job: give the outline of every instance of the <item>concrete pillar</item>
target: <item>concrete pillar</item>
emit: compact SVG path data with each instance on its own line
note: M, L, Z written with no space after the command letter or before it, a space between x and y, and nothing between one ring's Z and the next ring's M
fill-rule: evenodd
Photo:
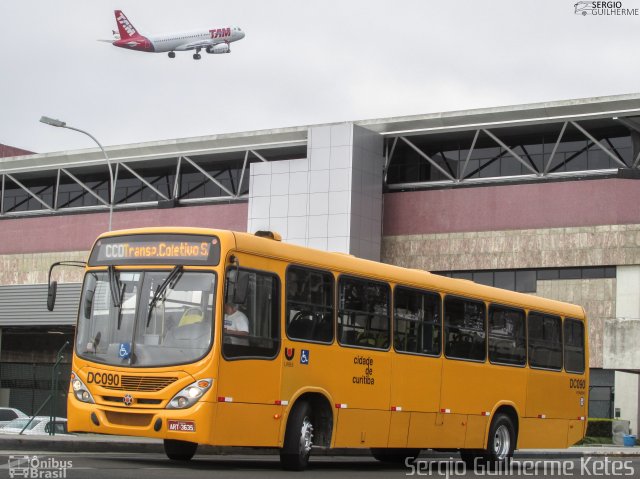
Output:
M640 328L627 328L633 324L637 325L640 318L640 265L632 266L618 266L616 274L617 291L616 296L616 320L618 328L622 328L625 332L625 345L636 344L640 341ZM620 418L630 421L632 431L637 434L640 430L639 416L640 404L639 390L640 386L638 374L616 371L615 378L615 397L614 408L620 408ZM604 355L618 357L618 363L622 360L623 364L617 364L618 368L640 372L640 361L638 361L637 348L635 347L621 355L619 351L612 350L615 348L621 348L622 344L613 344L620 341L609 341L605 338L605 346L610 346L611 351L606 351ZM605 330L606 337L609 331Z
M625 319L640 319L640 266L634 265L632 266L618 266L616 273L617 284L616 297L616 318Z
M620 409L620 420L630 420L630 427L633 434L637 434L639 430L638 419L638 386L639 388L638 374L615 371L615 392L614 409Z
M282 235L283 241L325 250L349 253L359 257L380 261L382 213L383 138L376 133L349 123L342 124L311 127L309 131L307 158L294 160L256 163L251 165L250 180L248 226L247 231L252 232L263 229L276 231Z
M0 388L0 407L9 407L10 401L10 389L4 388ZM0 330L0 356L1 358L2 346L2 333L3 331L1 327Z

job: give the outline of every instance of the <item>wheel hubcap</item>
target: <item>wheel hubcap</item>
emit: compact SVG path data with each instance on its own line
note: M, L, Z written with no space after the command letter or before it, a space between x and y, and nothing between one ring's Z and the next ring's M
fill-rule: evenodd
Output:
M313 442L313 426L309 418L305 417L303 421L301 429L300 442L300 450L303 455L308 455L311 450Z
M494 452L496 456L499 460L503 460L508 456L510 449L510 436L509 431L507 427L501 424L496 430L494 436L493 446Z

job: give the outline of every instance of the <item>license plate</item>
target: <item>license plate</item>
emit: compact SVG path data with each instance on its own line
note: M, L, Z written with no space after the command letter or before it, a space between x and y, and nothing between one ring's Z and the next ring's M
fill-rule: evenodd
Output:
M196 430L195 421L170 420L167 421L169 431L190 432L195 432Z

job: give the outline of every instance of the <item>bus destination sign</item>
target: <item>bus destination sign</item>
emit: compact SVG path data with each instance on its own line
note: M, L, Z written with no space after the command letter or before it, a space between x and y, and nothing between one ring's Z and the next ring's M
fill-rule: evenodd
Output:
M90 257L89 265L94 266L106 265L145 264L175 264L198 265L218 265L220 256L220 247L218 238L209 236L166 234L145 234L114 237L100 239L95 245Z

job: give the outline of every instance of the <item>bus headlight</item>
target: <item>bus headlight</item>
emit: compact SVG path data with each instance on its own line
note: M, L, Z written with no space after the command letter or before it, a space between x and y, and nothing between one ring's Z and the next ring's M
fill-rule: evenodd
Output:
M72 371L71 376L71 386L73 390L75 397L79 400L86 403L95 403L95 402L91 394L85 384L81 381L76 373Z
M186 387L173 397L166 407L169 409L184 409L192 406L206 393L213 383L213 379L202 379L193 383Z

